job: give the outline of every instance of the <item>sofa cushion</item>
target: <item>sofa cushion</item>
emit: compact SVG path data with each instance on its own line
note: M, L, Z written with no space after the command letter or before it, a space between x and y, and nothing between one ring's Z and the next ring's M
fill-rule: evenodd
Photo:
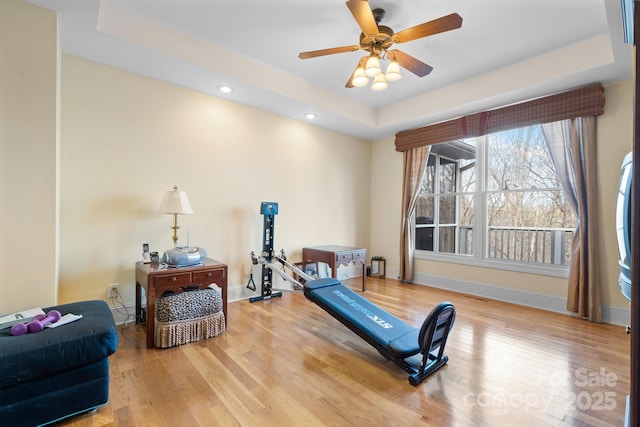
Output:
M70 313L84 316L80 320L55 328L46 328L42 332L25 334L20 336L12 336L9 329L0 330L0 388L3 388L53 375L99 361L111 355L116 351L118 343L118 335L112 314L104 301L95 300L67 304L43 309L47 313L54 308L64 315Z

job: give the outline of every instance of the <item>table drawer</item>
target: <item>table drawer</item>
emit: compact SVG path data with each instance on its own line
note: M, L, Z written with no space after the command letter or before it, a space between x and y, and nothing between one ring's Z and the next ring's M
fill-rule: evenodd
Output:
M164 286L171 285L169 286L178 285L189 285L191 282L191 272L185 272L183 273L177 273L169 275L162 275L156 276L155 281L156 287Z
M363 251L355 251L352 253L353 259L354 261L358 260L359 261L364 260L366 257L366 250L361 250Z
M337 263L338 262L348 262L352 260L352 253L350 252L347 252L343 253L337 253L335 254Z
M222 282L225 278L225 273L223 269L216 269L214 270L209 270L194 272L193 275L193 281L194 285L200 284L205 287L211 284L211 283L215 283L220 286L222 285Z

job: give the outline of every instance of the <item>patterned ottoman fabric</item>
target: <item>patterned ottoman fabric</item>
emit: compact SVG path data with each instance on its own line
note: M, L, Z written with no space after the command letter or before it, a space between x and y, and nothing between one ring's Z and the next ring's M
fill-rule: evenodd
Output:
M225 329L225 319L222 310L222 297L220 288L209 287L202 290L188 291L178 294L171 294L158 298L156 302L155 345L161 348L165 348L188 343L220 335Z

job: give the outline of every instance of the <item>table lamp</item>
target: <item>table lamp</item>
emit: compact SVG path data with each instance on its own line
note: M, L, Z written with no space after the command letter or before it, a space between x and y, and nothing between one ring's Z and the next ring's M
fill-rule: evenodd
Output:
M177 229L180 228L177 224L177 215L190 214L194 214L186 194L184 191L179 191L177 186L174 185L173 190L167 191L165 193L162 201L158 210L159 213L169 214L173 215L173 225L169 227L173 229L173 234L172 238L174 243L174 248L176 247L178 238L177 233Z

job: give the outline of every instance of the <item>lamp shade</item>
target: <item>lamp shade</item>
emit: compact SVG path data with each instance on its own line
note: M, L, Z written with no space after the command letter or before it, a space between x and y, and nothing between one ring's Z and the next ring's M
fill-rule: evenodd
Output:
M368 77L365 75L365 71L363 67L358 67L355 72L353 76L352 82L353 86L358 87L362 87L367 85L369 81Z
M369 77L374 77L376 76L382 72L380 68L379 60L378 59L375 55L371 54L368 59L366 63L365 71L365 75Z
M174 186L173 190L167 191L165 193L162 201L158 210L159 213L170 214L192 214L194 213L187 196L184 191L179 191L177 186Z
M387 83L383 74L378 74L374 79L374 80L371 86L371 89L375 91L379 91L383 90L387 88Z
M399 65L395 60L394 60L389 63L385 76L386 81L396 81L402 78Z

